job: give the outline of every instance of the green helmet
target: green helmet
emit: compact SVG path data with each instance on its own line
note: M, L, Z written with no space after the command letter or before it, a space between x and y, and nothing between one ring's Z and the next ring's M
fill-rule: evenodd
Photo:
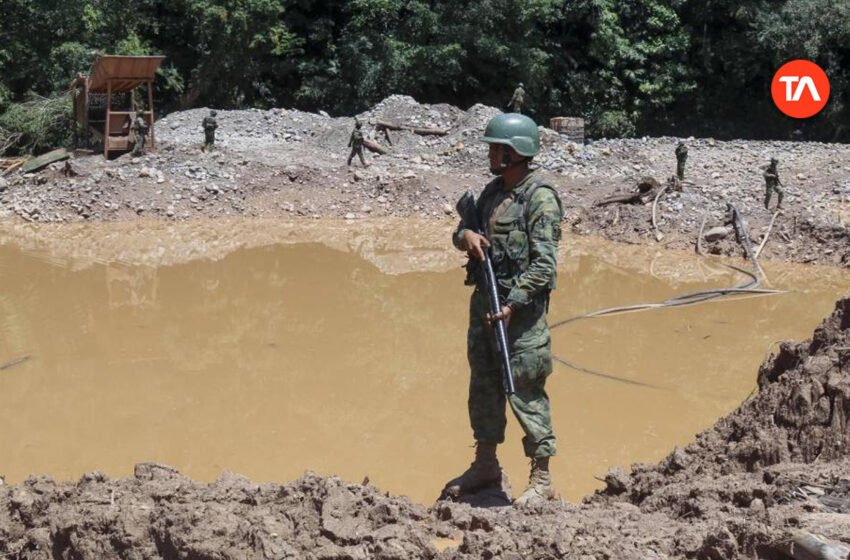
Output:
M497 116L490 120L481 139L483 142L501 144L510 146L520 155L532 157L539 153L539 134L537 126L531 118L518 113L508 113Z

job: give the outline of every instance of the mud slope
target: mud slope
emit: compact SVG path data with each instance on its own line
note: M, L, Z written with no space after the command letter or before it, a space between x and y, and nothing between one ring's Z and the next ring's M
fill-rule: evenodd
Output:
M384 495L375 487L307 474L288 485L257 484L229 472L210 484L197 483L162 465L140 464L131 478L111 481L98 472L85 475L78 483L58 483L36 476L17 486L0 485L0 553L8 558L139 559L306 558L310 559L499 558L694 558L717 559L751 558L782 559L789 539L812 532L834 543L850 543L850 461L848 457L850 402L850 298L838 301L834 312L816 330L810 341L786 344L759 369L759 393L684 448L677 448L658 465L633 465L630 473L616 467L607 474L607 488L577 505L557 501L521 511L509 507L475 508L465 504L437 503L429 509L403 498Z

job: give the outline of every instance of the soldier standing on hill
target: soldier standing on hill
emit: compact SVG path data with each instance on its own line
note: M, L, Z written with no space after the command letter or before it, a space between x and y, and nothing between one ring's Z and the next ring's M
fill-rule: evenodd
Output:
M524 98L525 92L523 88L523 84L519 83L513 94L511 99L508 104L508 107L512 112L521 114L524 102Z
M468 470L446 484L441 497L451 499L501 482L501 470L496 454L497 445L504 441L506 422L505 405L509 404L525 435L522 441L525 454L532 461L529 484L514 505L554 498L548 461L555 452L555 437L552 430L549 399L544 389L546 379L552 370L550 334L546 319L550 292L555 286L558 244L561 236L562 207L556 189L528 165L539 151L538 127L529 117L511 113L497 116L488 123L482 141L489 143L489 169L498 176L486 186L475 203L486 237L466 228L462 221L453 235L453 245L469 254L466 284L475 286L471 296L467 353L471 371L468 402L468 410L476 446L475 458ZM494 322L501 319L506 323L511 365L516 392L506 397L500 360L495 351ZM488 247L503 304L500 314L489 318L489 303L486 284L479 272Z
M143 110L137 107L135 118L134 118L130 127L134 135L134 148L131 155L138 157L144 155L145 151L146 139L149 130L149 126L143 115Z
M353 158L355 154L357 154L363 166L368 167L363 154L363 141L362 124L359 120L355 120L355 128L352 132L348 145L352 148L346 165L350 166Z
M781 208L784 192L782 188L780 188L781 182L779 178L777 166L778 166L778 158L772 158L763 175L765 180L765 193L764 204L766 209L768 209L770 200L774 191L778 194L778 199L777 210Z
M217 113L215 110L211 110L208 116L202 120L202 126L205 136L204 151L211 150L214 148L215 140L215 132L217 128L217 123L216 119Z
M679 141L677 148L675 149L675 153L677 161L677 176L679 180L684 180L684 176L685 166L688 156L688 149L684 142L685 141Z

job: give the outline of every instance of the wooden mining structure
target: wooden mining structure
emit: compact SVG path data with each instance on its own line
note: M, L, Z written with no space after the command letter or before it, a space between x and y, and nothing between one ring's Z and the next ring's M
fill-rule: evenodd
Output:
M147 143L151 148L155 148L154 117L152 85L158 68L165 56L128 56L106 55L96 59L89 76L78 74L71 84L71 91L77 130L76 141L77 147L86 148L101 147L106 158L128 152L133 148L135 141L130 125L137 109L149 125ZM133 90L146 85L146 110L137 107Z

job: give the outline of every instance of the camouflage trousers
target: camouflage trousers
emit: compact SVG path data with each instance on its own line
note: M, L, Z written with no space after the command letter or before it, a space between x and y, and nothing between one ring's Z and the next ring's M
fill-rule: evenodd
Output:
M684 161L680 161L678 162L677 163L677 176L680 180L684 180L685 163Z
M145 151L146 143L146 135L142 134L138 134L135 136L135 140L134 147L132 153L133 156L140 156L144 155Z
M764 205L767 210L774 191L778 194L778 206L781 206L784 194L784 191L780 188L778 184L771 184L769 182L766 186L764 202Z
M205 130L205 140L204 149L210 149L214 147L215 139L215 130Z
M516 392L509 397L505 396L503 377L499 360L493 349L494 342L478 332L479 336L470 333L468 344L468 358L471 371L468 404L470 421L476 441L503 443L505 438L507 400L525 435L522 441L526 457L540 458L555 455L555 438L552 429L549 398L544 389L546 379L552 371L551 351L549 341L543 347L526 349L511 356L511 363Z
M350 154L348 157L347 165L351 165L351 162L355 154L360 157L361 164L365 167L366 163L364 158L362 146L352 147Z

